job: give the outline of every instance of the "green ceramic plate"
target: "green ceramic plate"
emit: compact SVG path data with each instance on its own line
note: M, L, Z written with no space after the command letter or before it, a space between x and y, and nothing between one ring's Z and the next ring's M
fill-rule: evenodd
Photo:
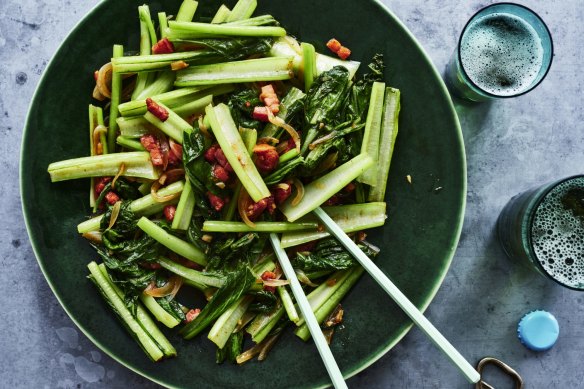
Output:
M328 377L312 342L304 343L289 332L281 339L266 361L248 363L242 366L215 365L214 346L203 336L188 342L171 333L169 337L179 351L179 357L159 364L151 363L112 315L93 285L86 278L86 264L97 257L90 247L76 232L76 226L90 211L87 202L88 181L84 180L51 184L46 169L50 162L87 155L87 107L93 87L93 71L109 59L113 43L121 43L132 50L138 47L137 7L143 0L108 1L101 2L69 35L46 70L31 105L22 145L21 180L22 201L30 238L41 268L59 301L81 330L98 346L125 366L163 385L174 387L321 387L328 383ZM386 82L402 91L400 130L390 175L388 194L388 219L386 225L369 235L371 241L383 249L377 263L418 307L426 309L447 272L459 237L465 205L466 177L464 149L458 120L444 85L434 67L414 38L398 19L379 3L371 0L297 0L293 3L282 0L260 0L259 12L273 14L293 35L315 44L318 51L326 52L325 41L335 36L353 51L352 58L367 63L374 53L384 53L387 63ZM332 350L347 377L359 372L379 358L401 339L411 326L411 322L368 276L364 277L345 300L346 316L344 328L335 334ZM178 9L179 0L150 3L155 13L164 8L169 14ZM196 14L210 16L222 2L204 0ZM412 176L412 184L407 183L406 175Z

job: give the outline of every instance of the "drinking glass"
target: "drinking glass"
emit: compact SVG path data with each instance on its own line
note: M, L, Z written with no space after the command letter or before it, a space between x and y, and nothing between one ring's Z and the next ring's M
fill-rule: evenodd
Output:
M550 32L543 20L533 11L522 5L511 3L496 3L479 10L467 23L460 36L459 41L446 69L445 80L451 92L458 97L477 102L495 99L515 97L526 93L533 89L544 79L550 68L553 55L553 44Z
M549 183L526 191L512 198L503 209L497 221L497 233L500 244L508 257L531 268L546 277L566 287L577 290L584 290L584 175L576 175Z

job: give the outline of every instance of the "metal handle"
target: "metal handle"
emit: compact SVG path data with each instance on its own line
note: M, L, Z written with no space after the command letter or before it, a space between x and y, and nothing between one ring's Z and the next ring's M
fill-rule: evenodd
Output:
M523 381L519 373L508 365L501 361L495 358L487 357L480 360L477 365L477 370L481 375L481 380L476 384L475 389L494 389L491 385L482 380L482 372L485 366L490 364L497 367L514 380L516 389L523 389Z

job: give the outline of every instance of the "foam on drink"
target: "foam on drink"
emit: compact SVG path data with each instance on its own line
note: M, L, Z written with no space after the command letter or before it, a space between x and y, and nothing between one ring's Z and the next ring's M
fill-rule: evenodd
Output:
M576 215L571 209L566 209L562 201L570 191L579 188L584 190L584 177L579 177L565 182L555 187L544 197L535 213L531 231L533 249L544 270L555 279L568 286L580 288L584 286L584 218Z
M532 26L516 16L505 13L495 13L480 18L473 22L467 28L462 38L461 45L461 58L462 64L469 78L482 89L492 94L503 96L515 95L528 89L537 77L542 66L544 51L541 41L537 33Z

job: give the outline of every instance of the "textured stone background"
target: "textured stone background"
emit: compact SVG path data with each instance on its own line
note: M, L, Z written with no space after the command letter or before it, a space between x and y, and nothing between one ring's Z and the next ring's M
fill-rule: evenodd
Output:
M582 42L584 13L581 0L525 0L524 4L533 8L544 18L553 33L556 56L549 76L536 90L523 97L491 104L469 105L457 102L457 109L463 126L468 160L468 205L460 244L451 268L427 315L453 344L473 363L487 355L498 356L516 368L524 377L527 387L581 388L584 376L581 365L584 349L582 295L554 285L509 263L495 242L493 230L498 212L511 196L534 185L572 174L582 173L584 137L582 99ZM157 386L123 367L105 355L81 334L57 302L44 279L30 247L21 214L18 186L18 157L23 125L29 102L45 66L69 30L98 1L38 0L0 0L0 132L4 140L0 144L0 159L5 179L0 188L2 203L0 210L0 293L2 300L0 327L0 388L123 388L138 385L149 389ZM350 387L373 388L469 388L458 373L420 331L414 329L392 350L367 370L348 382ZM384 0L421 42L439 70L443 70L466 20L477 10L491 2L474 0ZM534 309L545 309L554 313L560 322L561 336L556 346L549 352L533 353L523 348L515 337L516 324L523 314ZM499 387L511 387L505 379L489 370L489 381Z

